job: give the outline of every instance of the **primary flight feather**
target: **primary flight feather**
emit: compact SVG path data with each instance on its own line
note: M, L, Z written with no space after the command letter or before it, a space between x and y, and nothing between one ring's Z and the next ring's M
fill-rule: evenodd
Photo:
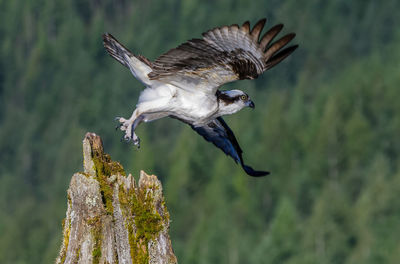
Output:
M299 45L284 47L295 37L294 33L287 34L276 41L272 41L282 29L283 25L279 24L271 28L261 38L259 37L267 19L261 19L250 31L250 24L247 20L242 26L234 25L215 28L204 33L202 39L193 39L167 52L152 62L143 56L133 54L110 34L103 34L103 42L106 49L111 56L129 69L134 76L147 87L141 92L135 111L129 119L117 118L120 123L120 129L125 132L124 138L139 146L139 139L135 133L136 127L142 122L147 122L166 117L171 117L187 123L198 133L233 158L235 162L239 163L248 175L257 177L269 174L265 171L256 171L243 163L242 151L232 131L224 121L221 116L235 113L245 107L254 108L254 103L247 94L240 90L220 91L219 89L223 84L237 80L257 78L260 74L274 66L291 54Z

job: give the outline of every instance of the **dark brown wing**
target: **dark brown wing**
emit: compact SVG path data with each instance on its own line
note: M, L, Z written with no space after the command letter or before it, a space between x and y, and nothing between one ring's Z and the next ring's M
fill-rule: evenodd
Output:
M228 82L244 79L252 79L256 78L266 70L274 66L292 53L297 47L297 45L281 49L295 37L294 33L286 35L275 42L271 43L274 38L282 29L283 25L277 25L273 27L260 38L260 34L267 19L262 19L255 25L251 31L249 22L245 22L241 27L237 25L226 26L213 29L203 33L203 39L192 39L160 56L152 65L153 71L148 75L150 79L172 84L185 89L201 89L214 94L218 87Z

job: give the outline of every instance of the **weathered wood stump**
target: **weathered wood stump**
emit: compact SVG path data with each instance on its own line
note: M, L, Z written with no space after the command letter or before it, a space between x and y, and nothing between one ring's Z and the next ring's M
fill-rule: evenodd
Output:
M140 177L138 185L130 173L127 177L122 167L118 162L112 161L109 155L104 153L101 138L94 133L87 133L83 141L84 172L75 173L72 177L68 191L68 206L65 218L63 222L63 241L56 263L153 263L177 263L168 233L169 229L169 214L164 202L161 183L156 176L140 172Z

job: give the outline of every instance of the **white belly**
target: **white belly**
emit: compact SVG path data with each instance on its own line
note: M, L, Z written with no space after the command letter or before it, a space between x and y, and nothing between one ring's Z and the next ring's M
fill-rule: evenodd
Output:
M163 112L167 115L171 115L195 125L203 125L208 122L210 118L217 112L218 108L217 100L216 96L210 95L200 92L192 92L181 89L169 84L162 84L162 85L145 89L141 94L139 98L138 107L144 112L153 112L151 113Z

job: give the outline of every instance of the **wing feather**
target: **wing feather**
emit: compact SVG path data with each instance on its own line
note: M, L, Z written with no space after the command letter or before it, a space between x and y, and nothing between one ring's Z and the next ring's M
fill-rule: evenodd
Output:
M260 46L262 50L266 50L265 49L277 34L282 30L283 26L283 24L278 24L271 28L269 31L265 33L261 39Z
M215 33L211 31L209 34L209 37L210 41L214 43L214 45L217 45L218 42L220 42L217 37Z
M250 35L251 35L253 42L257 42L258 44L258 40L261 32L266 22L266 18L259 20L256 25L255 25L251 31Z
M247 20L240 28L237 24L215 28L203 33L203 38L190 40L171 50L157 58L152 65L152 72L148 75L150 79L173 84L184 89L195 91L200 89L207 93L214 94L219 87L225 83L243 79L252 79L256 78L265 71L281 61L297 48L297 45L283 50L283 53L277 53L294 38L295 34L289 34L283 37L274 43L270 44L274 38L282 29L283 25L281 24L274 26L260 39L260 35L266 22L266 19L260 19L250 31L250 24ZM269 61L272 57L274 61Z
M269 172L261 171L256 171L249 166L245 165L242 156L243 151L240 147L238 142L232 131L222 118L218 117L217 119L212 120L207 124L203 126L195 126L191 125L192 129L202 136L206 140L212 143L217 147L221 149L225 154L232 157L236 163L239 163L248 175L255 177L265 176L269 174Z
M218 41L213 44L217 47L218 47L218 49L222 51L224 47L222 46L224 41L223 42L223 37L221 31L218 29L217 29L213 31L215 36L216 36L217 40Z
M268 48L269 49L265 52L264 56L266 59L267 60L274 54L282 48L295 37L295 34L293 33L289 33L291 34L286 35L278 40Z
M242 26L243 31L246 33L250 33L250 23L249 21L245 21Z
M238 43L240 41L238 37L239 30L239 26L236 24L229 26L229 33L232 37L232 40L235 42L233 43Z
M271 68L277 64L291 54L291 53L299 46L296 45L286 48L270 58L267 63L266 65L266 69L270 69Z

